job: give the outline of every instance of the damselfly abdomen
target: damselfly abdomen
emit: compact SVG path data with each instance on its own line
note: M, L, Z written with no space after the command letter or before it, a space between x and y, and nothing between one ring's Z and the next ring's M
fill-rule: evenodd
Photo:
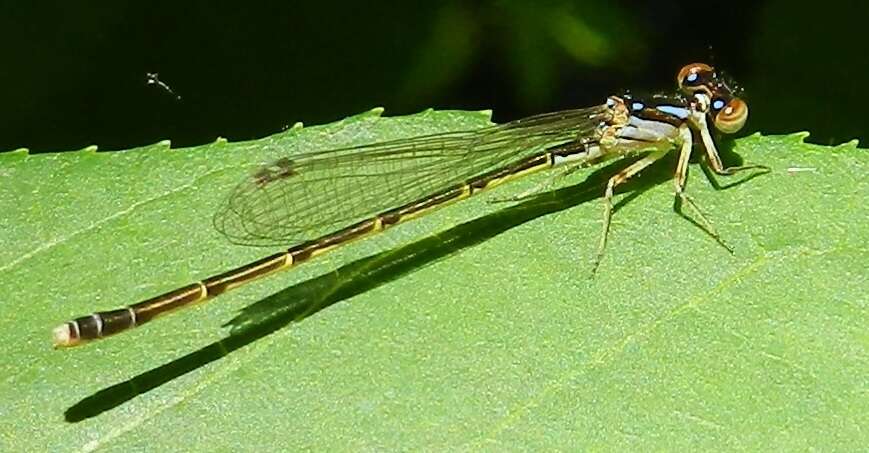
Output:
M260 245L292 245L289 249L124 308L92 314L63 323L52 331L56 347L69 347L131 329L177 309L206 300L255 279L294 266L351 241L383 231L435 209L529 173L558 166L587 166L623 156L643 156L610 178L604 193L604 222L594 267L600 262L609 229L614 188L675 149L678 153L674 182L676 195L696 212L710 233L717 237L709 223L684 192L688 163L696 132L705 150L706 159L714 172L725 175L751 168L766 168L756 165L724 168L713 139L713 129L725 134L735 133L743 127L749 113L746 103L737 97L730 83L707 64L688 64L677 75L678 93L641 99L627 94L609 97L603 105L582 109L548 113L476 130L443 133L318 152L296 154L274 161L240 183L215 218L215 226L233 242Z

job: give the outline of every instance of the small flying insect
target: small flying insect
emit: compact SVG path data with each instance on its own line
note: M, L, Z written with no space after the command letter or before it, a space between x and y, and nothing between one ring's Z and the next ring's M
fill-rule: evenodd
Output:
M159 79L159 73L146 73L146 85L154 85L158 86L166 92L173 96L176 101L180 101L182 97L173 91L169 85Z

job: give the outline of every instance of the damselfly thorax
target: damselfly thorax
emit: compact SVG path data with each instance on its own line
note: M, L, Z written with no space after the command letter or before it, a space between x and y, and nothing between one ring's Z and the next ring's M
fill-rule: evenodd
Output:
M593 269L597 269L603 255L610 225L614 188L674 150L678 153L673 186L678 200L693 209L704 229L723 244L709 221L684 192L688 163L696 134L699 138L711 170L723 176L751 168L766 169L757 165L724 168L712 136L714 130L728 135L741 129L747 118L748 106L735 95L731 84L711 67L700 63L683 67L677 77L679 91L673 95L642 98L627 94L609 97L604 104L589 108L547 113L476 130L447 132L319 152L299 153L276 160L240 183L214 218L215 227L233 242L252 245L289 246L286 250L121 309L99 312L63 323L52 331L55 347L69 347L131 329L164 314L206 300L265 275L293 267L340 246L383 231L431 211L529 173L558 166L570 168L586 166L627 156L642 156L610 178L604 192L603 226Z

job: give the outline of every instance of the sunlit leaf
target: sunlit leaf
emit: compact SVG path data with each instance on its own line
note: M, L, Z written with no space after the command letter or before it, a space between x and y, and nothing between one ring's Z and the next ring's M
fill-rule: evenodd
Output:
M696 226L672 212L671 160L662 162L627 187L615 217L607 252L596 278L588 277L601 226L603 181L623 163L557 180L562 188L515 204L489 203L544 183L546 175L534 176L455 205L292 270L111 339L70 350L51 350L50 331L58 322L96 310L114 308L208 276L274 251L230 245L210 227L211 215L234 184L256 164L289 153L486 125L489 116L472 112L430 112L386 119L376 111L325 126L297 128L260 140L172 150L164 143L122 152L85 151L43 155L0 153L0 304L4 321L0 325L0 451L109 450L446 450L703 449L848 449L866 445L866 378L869 373L867 296L869 157L853 143L831 148L802 143L804 135L740 138L732 150L744 160L771 166L770 173L718 191L694 165L688 189L736 253L730 254ZM222 326L234 319L236 337Z

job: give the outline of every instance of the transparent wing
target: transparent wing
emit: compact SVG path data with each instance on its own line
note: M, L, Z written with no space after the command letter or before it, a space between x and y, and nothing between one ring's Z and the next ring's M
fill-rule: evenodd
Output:
M474 177L542 152L546 148L593 136L601 123L610 117L605 105L591 108L548 113L471 131L448 132L325 151L297 154L280 159L260 169L237 186L214 218L215 227L235 243L254 245L286 245L315 238L462 183Z

